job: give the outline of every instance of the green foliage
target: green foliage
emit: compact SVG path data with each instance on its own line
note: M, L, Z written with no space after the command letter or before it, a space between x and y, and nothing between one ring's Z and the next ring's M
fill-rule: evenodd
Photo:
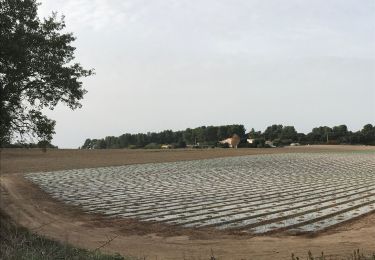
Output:
M188 145L195 145L199 143L201 147L211 147L217 145L218 141L233 136L234 133L242 137L246 137L245 133L245 129L243 125L228 125L224 126L203 126L192 129L188 128L183 131L177 131L167 130L157 133L151 133L143 134L145 133L131 134L127 133L117 137L109 136L102 139L86 139L81 149L102 149L109 148L113 149L120 148L149 148L148 144L169 144L176 148L184 148Z
M348 130L346 125L335 126L332 128L325 126L321 126L313 129L311 133L307 134L304 140L308 143L315 144L329 143L327 144L356 144L375 145L375 127L371 124L366 124L362 130L356 132L352 132Z
M293 126L273 125L266 128L264 132L252 130L246 135L244 125L208 126L203 126L192 129L188 128L183 131L178 131L166 130L158 133L136 134L124 134L118 137L109 136L103 139L86 139L81 149L129 148L133 149L138 148L148 148L158 144L170 144L175 148L183 148L187 145L194 145L198 148L209 147L218 147L225 148L228 146L218 143L219 140L223 140L236 134L240 136L241 140L238 148L263 148L271 146L265 144L265 141L273 141L273 145L282 147L297 142L301 144L327 144L327 134L328 136L329 144L358 144L375 145L375 126L367 123L361 131L353 132L349 131L345 125L334 126L333 128L322 126L313 128L311 132L306 135L303 133L298 133ZM246 138L253 139L253 144L247 143Z
M298 134L294 127L295 126L284 126L281 131L280 138L282 140L290 140L290 144L292 142L296 142L298 138Z
M143 148L148 149L160 149L161 147L161 145L156 143L150 143L148 144Z
M310 142L315 143L326 143L327 141L327 135L329 136L330 133L332 133L332 128L331 128L327 126L322 126L314 128L313 127L312 132L310 132L307 136L307 138Z
M67 104L72 110L80 107L80 101L86 93L79 78L91 75L94 71L83 69L79 63L74 63L74 47L70 45L75 39L71 33L64 33L65 24L63 18L58 18L55 13L41 21L36 14L38 5L35 0L8 0L1 1L0 10L0 120L0 146L9 143L15 137L20 140L25 140L27 136L35 136L44 141L50 141L54 133L55 121L47 118L41 111L45 108L53 109L59 103Z
M97 141L97 142L95 146L93 147L97 149L103 149L110 148L112 147L108 147L106 141L102 139L98 140Z
M92 149L93 148L92 145L92 140L90 139L86 139L82 147L80 148L83 149Z
M282 132L283 127L282 125L278 125L274 124L274 125L267 127L263 134L266 140L273 140L280 137L280 136Z
M290 126L276 125L277 124L267 127L263 134L264 138L267 140L277 140L275 139L284 140L291 140L291 142L296 142L298 139L298 134L294 127L295 126ZM250 133L251 137L255 135L254 131L253 133Z
M181 139L176 143L172 143L172 147L175 148L186 148L187 144L186 146L186 142Z
M248 137L251 139L257 139L261 138L262 134L261 131L255 131L255 130L253 127L248 134Z
M375 145L375 125L368 124L363 127L364 128L360 131L359 135L361 136L359 138L363 143L371 145Z

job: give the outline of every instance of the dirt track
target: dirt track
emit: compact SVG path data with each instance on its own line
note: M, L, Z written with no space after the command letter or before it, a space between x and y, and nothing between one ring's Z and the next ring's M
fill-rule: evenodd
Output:
M339 227L330 230L315 237L291 236L275 236L249 237L223 233L212 230L197 230L179 229L153 224L141 224L134 220L104 219L100 216L84 214L78 209L66 206L51 199L42 191L24 179L20 173L39 170L52 170L68 168L77 168L147 162L185 160L260 153L277 152L333 151L368 150L372 148L360 147L297 147L299 148L269 149L260 150L256 149L190 151L166 151L160 152L119 150L115 151L55 151L44 154L38 151L9 150L3 151L1 160L3 176L1 178L1 207L20 224L49 237L87 248L94 249L100 246L112 237L117 236L114 240L102 249L106 251L115 252L142 257L147 255L147 259L200 259L209 259L212 250L219 259L289 259L292 252L305 256L309 249L316 255L323 251L329 255L344 255L357 248L362 249L366 252L375 252L375 215L373 214Z

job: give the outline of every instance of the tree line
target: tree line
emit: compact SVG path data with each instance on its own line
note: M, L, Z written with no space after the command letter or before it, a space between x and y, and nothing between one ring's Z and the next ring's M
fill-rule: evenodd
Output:
M126 133L118 137L112 136L108 136L102 139L86 139L86 140L81 148L84 149L129 148L159 148L163 144L169 144L176 148L183 148L189 145L200 146L216 146L218 141L226 138L235 134L241 136L245 136L245 127L242 125L225 125L223 126L203 126L192 129L188 127L186 130L180 131L165 130L157 133L153 132L133 134Z
M95 149L142 148L151 149L160 148L162 144L167 144L174 148L184 148L188 146L197 148L210 147L226 147L218 143L218 141L232 136L235 134L242 138L239 147L268 147L271 140L274 146L284 146L293 143L298 143L302 145L311 144L354 144L375 145L375 125L367 124L360 130L355 132L349 131L346 125L342 125L331 127L325 126L315 127L307 134L297 132L294 126L284 126L280 124L275 124L268 127L263 131L257 131L253 128L247 133L244 125L238 124L233 125L213 126L202 126L195 128L189 128L179 131L166 130L159 132L153 132L132 134L128 133L116 137L111 135L101 139L86 139L81 149ZM246 139L252 139L252 143L248 143Z

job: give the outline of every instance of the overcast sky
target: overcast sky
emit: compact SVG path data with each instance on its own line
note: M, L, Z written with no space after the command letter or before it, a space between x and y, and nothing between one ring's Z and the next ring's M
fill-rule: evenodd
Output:
M62 105L47 114L57 121L56 132L53 143L62 148L75 148L83 144L85 138L100 138L111 135L118 136L124 133L150 132L168 129L177 130L204 125L242 124L248 129L264 130L270 124L294 125L298 131L308 133L314 126L346 124L352 130L359 130L365 123L375 123L375 0L316 0L312 1L292 0L198 0L155 0L151 1L121 0L43 0L40 9L40 16L48 16L53 10L64 15L68 30L76 36L76 60L86 67L95 69L96 75L83 80L87 93L84 98L82 109L72 111Z

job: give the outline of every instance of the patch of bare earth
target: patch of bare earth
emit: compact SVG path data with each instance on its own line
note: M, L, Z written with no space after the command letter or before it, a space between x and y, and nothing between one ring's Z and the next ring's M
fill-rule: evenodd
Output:
M99 215L87 214L74 207L65 205L54 200L36 186L23 178L22 173L28 172L117 165L137 163L174 161L265 153L296 152L374 150L373 148L344 146L315 146L307 147L272 149L243 149L231 150L227 149L166 151L122 150L86 151L72 150L59 150L49 151L45 154L37 150L19 150L15 149L3 150L1 156L1 192L0 207L21 225L40 234L84 248L93 249L100 247L110 241L102 250L152 259L209 259L212 250L215 256L221 259L289 259L292 252L298 255L306 255L308 249L317 255L324 251L326 255L334 255L343 256L358 248L366 252L375 252L375 214L369 215L328 230L315 236L293 236L282 234L253 237L247 235L233 234L212 229L191 229L171 226L155 223L142 223L133 219L112 219L103 217Z
M250 148L234 149L191 149L163 150L148 150L136 149L132 150L128 149L88 150L66 149L53 149L49 150L45 153L38 149L0 149L0 174L60 170L86 168L108 166L117 166L131 164L162 162L169 162L187 160L207 159L212 158L235 156L247 155L296 152L330 152L361 151L374 150L374 147L364 146L333 146L316 145L312 146L289 147L281 148L258 148L254 149Z

